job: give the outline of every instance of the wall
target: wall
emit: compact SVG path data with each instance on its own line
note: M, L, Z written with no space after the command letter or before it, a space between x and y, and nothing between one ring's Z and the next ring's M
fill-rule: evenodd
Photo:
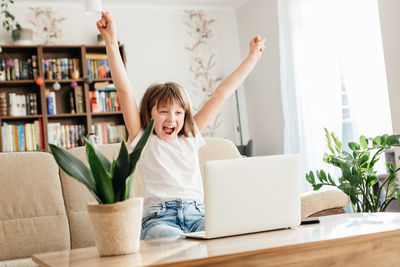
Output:
M259 63L244 83L246 89L245 94L247 102L248 121L250 138L254 139L254 149L255 155L283 154L283 119L280 88L280 72L278 27L277 0L251 0L237 8L237 20L240 44L242 57L248 54L248 42L254 36L259 35L267 39L266 44L266 49Z
M278 28L277 17L277 0L252 0L244 4L237 9L237 21L242 57L247 51L247 42L254 34L259 34L267 38L267 48L262 59L257 67L244 83L246 88L247 109L249 118L250 137L255 140L255 154L258 155L283 153L283 128L284 124L282 111L280 89ZM400 1L396 0L378 0L382 37L384 52L392 119L393 131L396 135L400 133L400 107L399 103L400 95L400 75L398 74L400 69L400 35L398 29L398 25L400 25Z
M215 20L212 26L212 35L209 39L209 53L214 55L215 66L208 71L214 78L222 78L231 72L241 61L237 33L235 9L231 6L207 6L191 5L132 4L128 1L114 4L109 1L104 1L104 9L110 11L117 24L119 40L125 45L127 60L127 70L129 78L132 83L138 103L149 85L155 82L175 81L182 84L188 90L193 103L201 102L205 95L201 88L197 88L192 85L193 79L188 72L190 60L190 56L185 48L191 41L188 35L184 19L185 10L191 10L204 11L206 17ZM12 9L22 26L36 30L34 43L43 43L39 36L52 28L59 36L50 40L55 44L83 44L87 45L96 43L96 36L98 32L95 25L98 16L85 14L84 7L84 1L79 2L75 1L68 2L59 0L54 3L47 1L17 1ZM220 120L221 125L214 134L220 136L228 138L238 144L239 136L236 130L237 122L235 98L231 98L225 105L221 113ZM0 27L0 44L8 44L12 42L9 33ZM42 15L34 16L37 11L49 12L53 19L59 20L52 25ZM32 25L31 19L36 25Z
M393 133L400 134L400 77L399 73L400 67L400 35L399 31L400 19L399 12L400 14L400 1L396 0L378 0L379 9L381 26L382 39L384 51L387 79L389 91L390 102L392 119Z

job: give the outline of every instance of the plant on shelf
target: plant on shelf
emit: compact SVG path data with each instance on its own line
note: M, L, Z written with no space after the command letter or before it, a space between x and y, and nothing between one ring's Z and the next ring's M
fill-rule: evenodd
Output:
M132 182L136 167L147 142L153 132L154 120L151 120L132 152L128 153L127 147L124 141L121 144L120 150L117 159L110 162L100 151L94 142L85 138L86 157L89 164L90 169L74 155L63 148L55 145L49 144L51 152L60 168L66 173L87 187L98 203L89 203L87 206L96 245L99 255L103 256L120 255L137 252L140 246L140 238L143 204L143 197L130 198L130 194Z
M332 131L332 134L325 129L327 145L332 154L325 153L323 161L341 169L341 176L336 183L330 174L322 170L316 172L316 176L311 170L306 176L306 180L312 185L314 190L318 190L325 185L336 187L348 195L350 198L354 212L375 212L384 211L394 199L400 200L400 193L396 190L399 186L396 175L400 168L395 169L393 162L386 163L388 174L387 178L380 184L377 176L377 172L374 168L384 150L396 146L400 145L399 139L400 135L384 135L373 138L366 138L364 135L359 138L360 143L353 142L349 142L348 146L352 153L342 151L342 144ZM317 176L319 181L315 181ZM374 191L374 184L376 189Z
M1 0L0 9L1 9L0 13L3 17L2 24L3 28L7 31L11 31L12 38L15 42L16 41L20 39L21 31L22 30L21 26L16 20L14 15L10 12L9 8L9 4L14 4L14 0Z

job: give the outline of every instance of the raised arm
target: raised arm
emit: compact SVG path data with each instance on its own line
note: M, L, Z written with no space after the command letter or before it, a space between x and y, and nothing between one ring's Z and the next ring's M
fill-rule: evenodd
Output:
M96 24L105 41L110 70L117 93L119 103L120 103L123 114L125 124L132 142L139 132L141 127L139 113L135 98L120 54L118 43L115 23L108 12L102 12L102 17L98 20Z
M198 112L194 117L195 120L200 132L202 132L216 115L217 115L224 103L242 83L254 67L260 58L263 51L265 47L264 46L265 39L262 39L258 36L253 38L250 42L250 50L249 54L235 70L227 77L222 81L208 101L206 103Z

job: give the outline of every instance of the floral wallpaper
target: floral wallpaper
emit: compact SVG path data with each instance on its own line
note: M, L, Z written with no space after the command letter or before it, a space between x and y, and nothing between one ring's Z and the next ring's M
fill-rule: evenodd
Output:
M27 15L28 19L28 23L30 23L34 32L34 37L35 43L38 43L46 45L51 44L55 44L58 39L62 38L63 23L67 18L59 15L58 9L53 8L49 7L45 8L37 7L36 8L30 7Z
M216 77L216 62L215 58L216 54L216 48L213 41L215 37L215 30L213 26L215 23L215 18L213 18L212 13L201 10L184 10L184 23L186 30L187 38L189 41L184 48L189 57L189 67L190 79L189 83L191 87L187 89L202 98L193 108L196 113L205 103L213 93L221 80L221 78ZM217 136L218 129L221 125L221 117L219 113L203 133L204 136Z

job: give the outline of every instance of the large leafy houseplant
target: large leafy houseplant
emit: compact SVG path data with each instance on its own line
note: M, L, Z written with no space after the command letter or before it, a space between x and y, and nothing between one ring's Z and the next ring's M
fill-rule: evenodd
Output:
M74 155L63 148L49 143L51 152L60 168L66 173L86 186L98 202L100 204L108 204L126 200L130 197L130 189L134 173L142 152L153 130L154 121L152 120L146 129L132 152L129 154L125 143L123 140L117 159L110 162L101 152L97 147L95 143L85 138L86 155L90 169Z
M332 131L332 133L325 129L326 140L328 148L331 154L325 153L323 160L327 163L339 168L342 176L338 178L338 183L333 179L331 175L323 170L317 171L315 176L311 170L306 176L306 180L312 185L314 190L319 190L323 185L334 186L346 193L350 198L354 212L373 212L384 211L394 199L400 199L400 193L396 190L399 186L396 175L400 168L395 169L393 162L386 163L388 172L388 176L380 185L378 182L377 172L374 168L384 150L392 147L400 145L399 139L400 135L384 135L373 138L367 138L364 136L360 136L359 143L349 141L348 146L351 151L351 153L342 150L342 144ZM374 184L377 189L374 191Z

